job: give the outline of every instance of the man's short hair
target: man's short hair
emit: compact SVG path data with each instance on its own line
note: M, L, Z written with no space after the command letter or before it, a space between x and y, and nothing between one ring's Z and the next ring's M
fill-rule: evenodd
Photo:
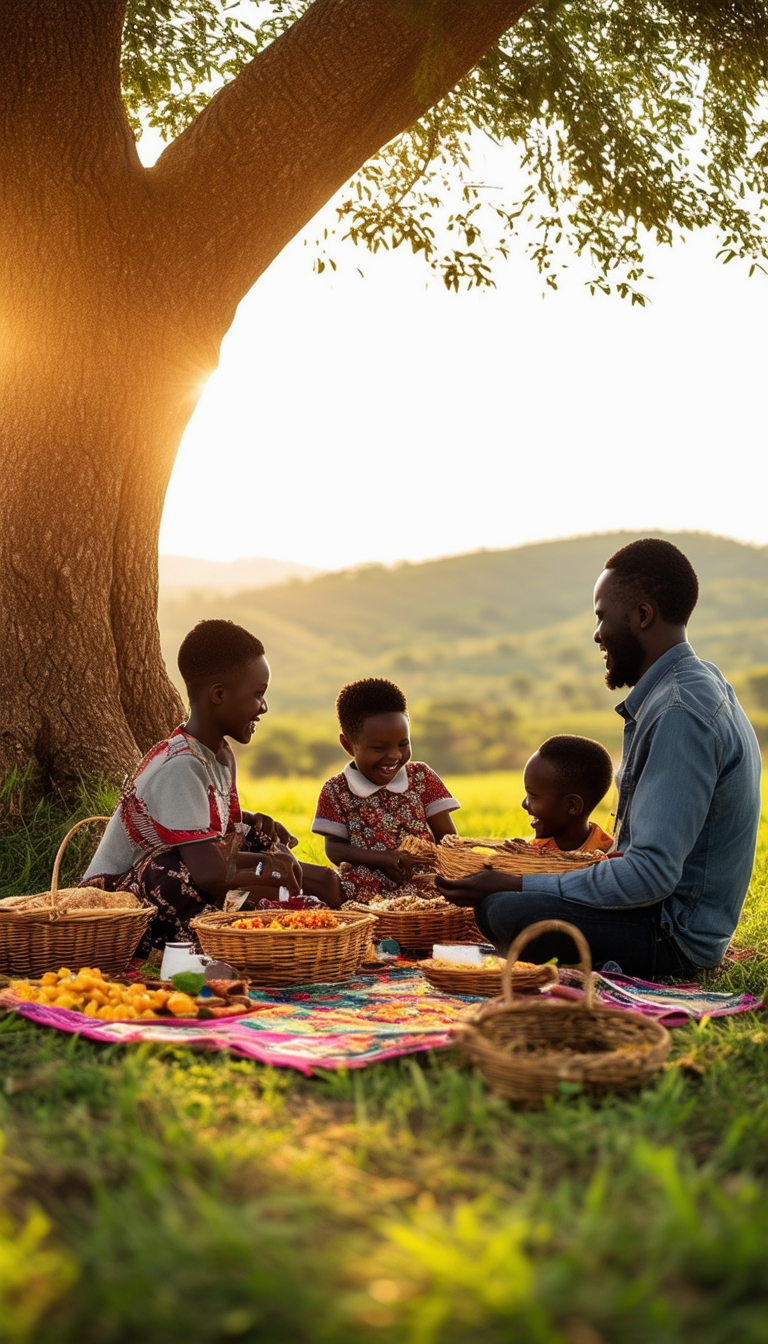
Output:
M586 809L591 810L605 795L613 782L613 763L608 750L600 743L592 739L575 735L557 735L546 740L538 749L539 755L554 767L567 792L579 794L583 798Z
M664 621L677 625L686 625L698 601L699 589L697 576L688 558L673 544L663 539L647 538L634 541L620 549L606 561L605 568L616 574L622 585L632 597L646 597L655 602Z
M342 732L351 741L356 741L367 718L386 713L400 713L407 714L407 704L405 695L397 685L387 679L379 678L368 678L349 683L343 687L336 700L336 711Z
M231 621L223 619L210 619L199 622L185 637L179 649L177 660L179 670L188 689L196 687L221 675L226 675L237 667L263 656L265 651L262 642L247 630Z

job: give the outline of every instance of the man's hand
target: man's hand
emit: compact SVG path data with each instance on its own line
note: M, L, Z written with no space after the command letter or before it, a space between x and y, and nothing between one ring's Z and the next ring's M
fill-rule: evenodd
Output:
M298 844L298 838L294 836L281 824L266 814L255 813L252 817L252 824L255 831L265 836L273 843L278 843L294 849Z
M437 876L436 887L445 898L456 905L473 907L481 902L487 895L502 891L522 891L522 877L515 875L505 874L497 871L485 869L459 880L450 880Z

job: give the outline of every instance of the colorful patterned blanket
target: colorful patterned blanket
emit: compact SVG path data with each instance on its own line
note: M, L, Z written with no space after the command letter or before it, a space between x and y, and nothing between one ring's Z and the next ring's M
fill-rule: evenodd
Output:
M17 1010L31 1021L106 1043L152 1042L224 1050L271 1065L292 1067L308 1075L316 1069L358 1068L377 1061L449 1045L453 1031L483 1000L470 996L451 996L434 989L414 965L400 964L367 970L345 984L299 986L291 989L250 991L257 1011L246 1018L176 1025L172 1022L100 1022L71 1011L30 1003L16 1003ZM694 1018L735 1013L759 1007L761 1001L749 995L709 994L697 986L660 986L622 976L596 976L596 991L600 1002L614 1007L634 1009L674 1027ZM580 971L561 971L561 980L573 994L579 994Z
M308 1075L316 1068L362 1067L372 1062L448 1045L453 1029L479 1000L445 995L434 989L413 966L388 967L367 972L339 985L310 985L281 990L251 990L250 996L259 1011L245 1018L178 1025L168 1021L111 1023L84 1018L83 1014L31 1003L17 1003L18 1011L31 1021L107 1043L146 1041L224 1050L272 1065L293 1067Z
M695 984L662 985L619 974L604 975L595 971L595 994L600 1003L609 1007L632 1010L656 1019L669 1029L700 1018L731 1015L763 1007L763 1000L747 993L741 994L710 992ZM559 974L561 984L577 987L583 984L583 971L564 967Z

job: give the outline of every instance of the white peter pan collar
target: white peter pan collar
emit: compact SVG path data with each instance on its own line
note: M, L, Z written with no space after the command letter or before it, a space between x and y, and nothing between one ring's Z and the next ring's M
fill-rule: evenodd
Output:
M400 794L406 792L409 786L409 782L406 767L402 766L389 783L377 785L366 777L351 762L344 768L343 773L351 791L355 796L363 798L369 797L383 789L393 793Z

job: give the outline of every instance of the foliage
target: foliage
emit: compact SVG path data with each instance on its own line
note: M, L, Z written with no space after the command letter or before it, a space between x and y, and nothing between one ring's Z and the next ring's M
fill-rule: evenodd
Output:
M77 821L90 816L110 815L116 803L117 791L113 786L95 779L81 780L74 798L53 792L41 797L31 772L12 771L0 788L0 897L48 891L56 852L67 831ZM61 871L61 886L71 885L79 880L101 835L102 825L96 822L92 827L84 827L74 835L66 850Z
M31 1338L32 1330L53 1304L71 1285L77 1276L76 1262L69 1254L49 1245L50 1222L38 1207L26 1207L18 1218L10 1207L15 1191L16 1182L7 1170L3 1136L0 1132L0 1339L6 1344L23 1344Z
M373 250L408 245L449 288L492 284L492 266L523 234L527 251L550 287L555 287L564 249L588 259L590 287L643 303L643 249L648 238L670 244L676 234L703 227L717 229L722 259L744 258L762 270L766 257L768 186L768 123L765 112L768 13L758 0L545 0L527 11L461 84L359 170L338 206L338 229L344 239ZM308 7L307 0L254 0L248 7L223 0L130 0L122 78L130 111L171 136L193 117L215 87L288 28ZM417 80L427 94L440 83L442 54L439 6L411 0L411 10L431 26ZM498 169L518 182L517 189L473 182L471 163L478 138L499 147ZM336 264L327 252L315 260L318 271Z

